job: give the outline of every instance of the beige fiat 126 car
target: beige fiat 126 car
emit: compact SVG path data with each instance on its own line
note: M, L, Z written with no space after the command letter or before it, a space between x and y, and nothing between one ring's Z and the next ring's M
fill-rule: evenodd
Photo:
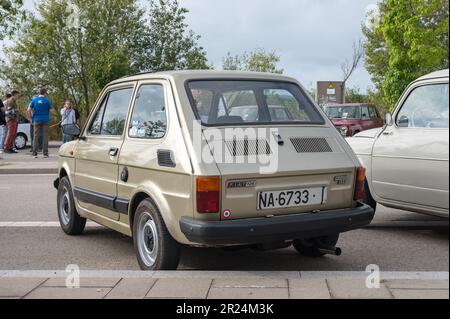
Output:
M341 251L336 245L340 233L365 226L374 218L373 208L363 203L365 170L342 136L296 80L285 76L257 73L204 71L181 71L137 75L119 79L107 85L101 94L84 128L74 141L61 146L59 157L59 177L56 181L58 215L62 229L69 235L81 234L88 219L132 237L140 267L145 270L177 269L181 245L201 247L248 247L265 250L293 246L302 255L317 257L327 254L339 255Z
M353 138L347 140L367 169L366 195L364 201L376 210L377 203L389 207L448 218L449 214L449 70L445 69L423 76L410 84L400 99L393 115L387 114L387 125L383 128L366 131L358 134Z

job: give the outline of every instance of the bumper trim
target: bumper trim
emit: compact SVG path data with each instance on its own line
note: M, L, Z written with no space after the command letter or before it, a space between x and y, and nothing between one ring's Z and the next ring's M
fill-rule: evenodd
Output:
M180 221L180 226L181 230L190 242L199 244L212 245L256 244L304 238L310 238L336 234L345 232L368 225L372 220L374 216L374 210L367 205L360 203L356 208L325 211L315 214L309 213L303 214L278 216L270 218L255 218L238 220L222 221L206 221L196 220L186 217L182 217Z

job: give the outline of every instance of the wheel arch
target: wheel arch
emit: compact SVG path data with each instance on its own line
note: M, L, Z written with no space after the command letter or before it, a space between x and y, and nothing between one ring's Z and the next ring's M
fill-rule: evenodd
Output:
M136 189L135 193L132 196L129 205L129 225L132 232L133 228L133 224L136 210L140 203L144 200L149 200L155 205L159 212L170 234L176 241L185 243L188 241L182 233L179 226L179 221L175 215L171 213L168 202L163 195L156 186L150 183Z

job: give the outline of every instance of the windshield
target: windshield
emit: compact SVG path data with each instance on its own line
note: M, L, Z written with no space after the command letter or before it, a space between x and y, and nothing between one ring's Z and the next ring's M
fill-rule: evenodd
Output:
M198 118L205 125L265 124L272 123L324 124L324 120L313 104L296 84L284 82L254 81L228 80L198 80L188 82L187 87L192 106Z
M361 118L360 107L358 106L341 106L337 107L333 106L334 107L327 107L325 108L325 112L330 119L359 119Z

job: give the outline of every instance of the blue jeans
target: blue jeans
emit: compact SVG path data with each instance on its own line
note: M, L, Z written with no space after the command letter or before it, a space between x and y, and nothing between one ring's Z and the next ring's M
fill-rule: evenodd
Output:
M67 134L62 133L62 144L64 144L68 142L72 141L72 136Z
M3 150L4 148L4 144L7 134L7 125L0 125L0 149Z

